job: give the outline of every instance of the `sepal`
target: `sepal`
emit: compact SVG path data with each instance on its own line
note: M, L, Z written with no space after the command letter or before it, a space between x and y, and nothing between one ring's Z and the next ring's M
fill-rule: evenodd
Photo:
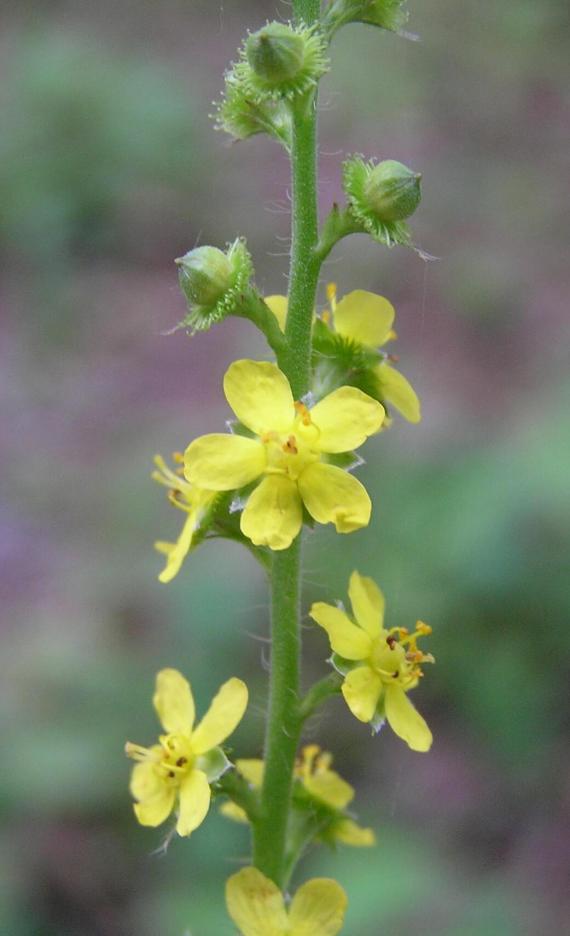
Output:
M210 783L217 781L228 770L233 766L225 754L221 747L215 747L206 753L198 757L196 763L197 768L205 773Z

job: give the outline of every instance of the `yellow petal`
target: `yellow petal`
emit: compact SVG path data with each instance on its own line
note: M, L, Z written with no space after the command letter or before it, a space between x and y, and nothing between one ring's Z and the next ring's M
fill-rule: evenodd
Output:
M410 701L404 690L398 686L387 686L385 697L385 712L387 720L395 734L405 741L411 749L420 752L426 752L430 749L433 739L432 734L426 722Z
M382 363L377 367L376 371L381 397L391 404L411 423L418 423L421 419L421 408L419 399L410 383L398 370L386 363Z
M395 312L391 303L383 297L364 290L355 290L345 296L337 303L333 313L333 319L335 328L338 333L358 343L374 347L380 347L388 339L394 320Z
M273 550L282 550L288 548L300 531L302 524L302 511L301 500L297 486L290 478L280 475L267 475L252 493L242 514L240 526L243 533L257 546L267 546Z
M265 447L257 440L236 435L215 433L199 437L187 447L184 457L184 469L186 478L192 483L213 491L227 491L239 488L253 481L264 471L266 463Z
M371 578L362 576L355 570L351 575L348 592L354 616L360 625L373 638L379 636L383 625L385 601L382 592Z
M279 431L286 431L292 426L295 417L294 402L289 382L285 376L274 363L239 360L230 365L224 377L224 391L229 404L240 421L258 436L270 430Z
M259 871L252 867L245 867L226 882L226 902L229 915L244 936L281 936L288 931L288 920L282 895L276 885Z
M195 715L195 708L190 685L180 672L174 669L163 669L156 675L156 686L153 698L153 704L163 727L166 732L190 735L193 726Z
M286 296L280 295L273 295L265 297L264 301L276 317L281 330L281 331L285 332L288 307L288 300Z
M236 759L235 765L239 772L248 782L253 788L260 788L263 782L264 770L264 761L261 759Z
M353 715L362 722L370 722L374 715L382 689L381 677L369 666L363 666L351 670L346 676L342 686L342 693Z
M205 773L196 769L190 772L182 782L179 791L179 813L176 828L177 833L181 836L188 836L201 824L208 813L211 795L208 781Z
M379 402L355 387L343 386L329 394L313 407L310 411L311 420L320 432L316 445L320 451L327 453L341 453L351 451L362 445L367 438L378 431L384 420L385 410Z
M333 522L338 533L348 533L368 525L372 507L370 499L363 485L354 477L339 467L320 462L316 462L308 466L302 473L298 481L299 490L306 507L315 520L321 523Z
M309 881L299 888L292 902L289 914L291 929L291 936L336 936L342 927L347 905L347 897L341 886L332 879L318 878Z
M222 804L219 809L219 813L230 819L241 824L249 824L249 821L246 812L232 801L229 801Z
M343 844L355 847L372 847L376 842L375 832L370 828L365 828L360 826L354 821L344 817L343 819L334 824L334 839Z
M344 611L336 607L323 602L316 602L311 606L310 615L313 620L327 631L332 649L341 656L349 660L364 660L370 655L372 644L370 636L361 628L352 623Z
M235 729L241 720L247 706L248 698L248 692L247 687L243 681L237 678L232 678L223 684L213 700L209 709L192 735L191 741L194 752L198 755L202 754L221 744Z
M166 820L170 814L173 808L175 800L175 789L163 785L160 793L149 799L134 804L133 807L137 820L141 825L149 827L156 827Z
M168 583L177 575L190 548L195 530L197 525L197 516L195 510L188 514L177 542L173 544L165 543L158 544L157 548L166 554L167 558L166 566L157 578L163 583Z
M134 798L140 801L153 798L161 793L164 785L163 779L156 770L156 763L150 760L147 760L136 764L131 773L130 787L130 791ZM154 746L153 751L161 752L162 748L159 746Z
M351 802L354 797L354 789L342 778L335 771L327 770L320 773L310 775L303 780L303 784L306 790L313 796L321 800L332 808L342 810Z

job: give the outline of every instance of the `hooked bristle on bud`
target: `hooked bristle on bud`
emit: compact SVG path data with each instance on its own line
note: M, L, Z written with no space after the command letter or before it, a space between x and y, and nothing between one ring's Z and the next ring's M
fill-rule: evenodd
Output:
M410 245L410 235L404 220L413 214L421 201L421 175L414 172L401 163L394 160L386 160L379 163L366 162L361 157L353 156L346 161L343 168L343 186L347 196L351 213L355 220L375 239L389 246L396 244Z
M274 22L249 35L242 46L239 59L226 74L226 98L235 97L238 90L242 101L247 102L249 106L273 100L290 100L307 93L315 88L321 76L328 70L327 45L324 37L316 26L307 27L303 25L295 26Z
M216 129L225 131L236 140L243 140L260 133L266 133L278 140L289 150L291 145L291 113L285 102L279 99L269 99L259 100L252 96L242 82L237 79L234 72L229 72L226 77L225 92L217 106L213 117Z
M237 239L225 252L215 247L205 246L195 248L175 261L179 269L179 283L188 305L188 315L180 325L188 326L194 331L207 329L216 322L231 314L241 300L252 275L252 265L250 256L243 240Z

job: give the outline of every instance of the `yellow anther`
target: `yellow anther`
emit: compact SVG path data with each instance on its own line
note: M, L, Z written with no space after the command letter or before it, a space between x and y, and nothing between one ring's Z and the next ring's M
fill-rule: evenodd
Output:
M311 425L311 420L310 413L306 405L299 401L295 401L294 406L304 425L307 426Z
M283 451L289 454L298 454L298 450L295 435L290 435L287 440L282 446Z
M331 314L328 310L324 310L321 315L321 319L327 326L330 325L331 318Z
M336 304L337 287L336 283L328 283L326 287L327 299L332 309L334 313L334 311Z
M416 626L416 631L419 635L428 636L432 634L433 630L431 626L421 621L417 621Z
M172 453L172 457L173 461L180 464L184 464L184 454L178 451L176 451Z

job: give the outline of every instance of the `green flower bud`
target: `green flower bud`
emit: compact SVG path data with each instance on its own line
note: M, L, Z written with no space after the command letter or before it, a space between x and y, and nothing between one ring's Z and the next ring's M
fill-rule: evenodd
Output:
M365 184L364 191L366 199L378 218L383 221L394 221L403 220L413 214L421 199L421 174L415 173L400 162L392 160L382 161L372 169Z
M180 285L189 304L206 306L213 305L223 296L231 284L232 266L226 254L217 248L209 246L202 246L194 249L175 261L179 268Z
M211 325L232 313L242 301L252 275L252 266L251 259L244 242L238 238L225 252L212 246L204 246L193 249L175 261L179 268L179 281L188 305L188 314L180 326L189 327L194 331L208 329Z
M259 133L266 133L278 140L289 150L291 145L291 115L286 103L280 99L276 100L270 99L259 100L251 96L241 82L237 81L233 73L229 73L226 77L225 93L218 105L214 117L216 129L223 130L237 140L242 140Z
M255 33L249 36L245 44L245 49L247 60L258 77L272 86L276 87L298 75L304 64L304 49L305 43L303 37L289 26L274 21Z
M248 37L241 48L239 59L226 75L227 94L234 93L238 88L242 99L255 104L283 99L289 100L305 94L313 89L322 75L328 70L327 47L325 37L316 26L293 26L273 22Z
M352 22L360 22L372 25L395 32L401 30L408 18L407 13L402 9L406 0L333 0L324 15L325 26L332 34L342 25Z
M376 240L389 246L396 244L410 245L410 234L404 220L414 213L421 199L421 176L397 161L387 160L379 163L369 162L358 156L353 156L346 161L343 168L343 184L349 203L349 213L360 229L367 232Z

